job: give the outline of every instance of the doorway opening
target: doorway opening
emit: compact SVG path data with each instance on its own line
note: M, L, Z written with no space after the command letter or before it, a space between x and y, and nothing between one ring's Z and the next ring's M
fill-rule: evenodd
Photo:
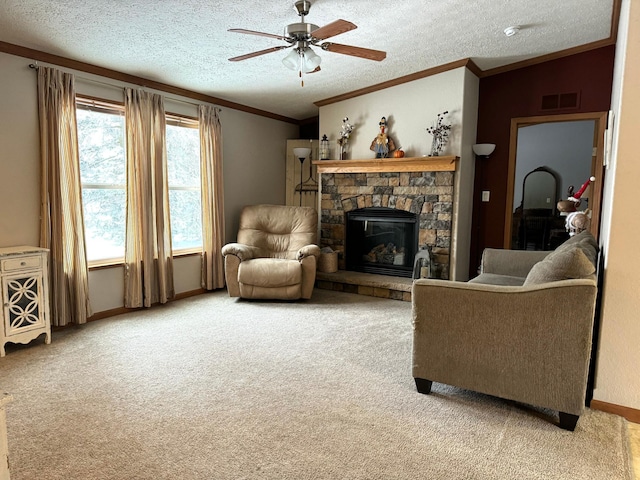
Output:
M504 248L517 248L552 249L560 243L564 234L564 214L556 209L556 202L567 198L570 184L577 190L592 175L596 180L591 183L588 197L581 206L580 210L589 209L591 217L591 231L597 239L599 229L604 171L604 149L607 112L592 113L513 118L511 124L506 210L505 215ZM529 192L525 191L525 177L537 182L530 182L541 188L537 179L547 178L550 186L555 184L555 192L548 186L537 200ZM540 234L542 241L533 243L527 240L527 225L522 219L530 213L536 213L530 216L532 228L539 225L543 230L534 234ZM531 211L526 213L527 203L531 203ZM544 212L547 218L540 220L540 212ZM577 143L571 144L570 137Z

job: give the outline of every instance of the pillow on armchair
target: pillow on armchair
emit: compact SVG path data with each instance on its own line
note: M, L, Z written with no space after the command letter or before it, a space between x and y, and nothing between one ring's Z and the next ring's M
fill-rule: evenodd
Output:
M598 248L595 238L587 231L572 237L532 267L525 280L524 286L562 280L587 278L595 274Z

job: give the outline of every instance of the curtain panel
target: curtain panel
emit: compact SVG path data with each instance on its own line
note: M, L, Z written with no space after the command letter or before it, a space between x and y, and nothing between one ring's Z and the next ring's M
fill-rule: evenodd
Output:
M74 76L49 67L39 67L37 81L41 155L41 218L40 245L50 250L50 299L51 325L62 326L70 323L83 324L92 313L89 298L88 275L83 217L76 116Z
M221 251L225 236L222 154L222 142L221 125L217 108L209 105L199 105L198 110L200 137L201 179L202 229L203 246L202 255L202 288L208 290L218 289L224 287L224 266Z
M173 261L172 257L166 147L165 141L166 125L163 97L143 91L125 88L125 114L127 153L126 235L125 248L125 308L149 307L156 302L165 303L175 296L173 277Z

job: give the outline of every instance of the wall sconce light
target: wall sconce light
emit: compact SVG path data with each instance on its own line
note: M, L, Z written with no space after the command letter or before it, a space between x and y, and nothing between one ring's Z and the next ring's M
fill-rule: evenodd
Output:
M483 158L488 158L495 149L496 145L488 143L482 144L474 144L472 147L474 152L476 156Z

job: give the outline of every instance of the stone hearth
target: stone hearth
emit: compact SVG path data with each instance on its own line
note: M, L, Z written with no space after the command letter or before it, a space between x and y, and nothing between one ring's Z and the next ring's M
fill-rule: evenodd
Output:
M316 287L320 289L338 291L363 295L406 301L411 301L411 293L412 279L403 277L339 270L338 272L332 273L317 272L316 277Z

